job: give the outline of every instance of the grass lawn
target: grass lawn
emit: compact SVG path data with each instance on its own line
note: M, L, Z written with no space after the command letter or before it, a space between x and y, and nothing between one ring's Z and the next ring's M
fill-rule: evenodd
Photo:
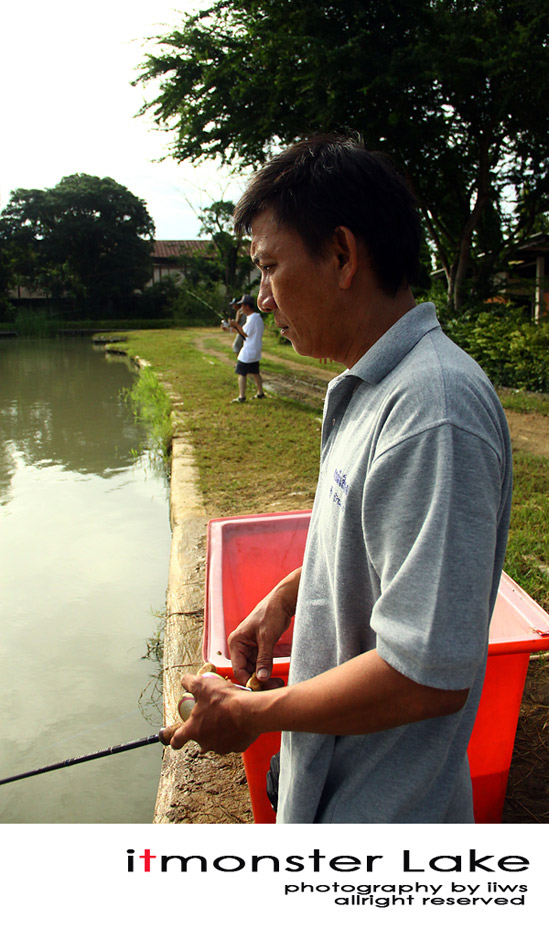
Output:
M308 406L299 401L278 396L259 401L249 398L244 405L230 404L237 390L235 374L226 361L230 343L222 336L210 333L206 350L197 347L201 329L138 331L130 335L126 344L129 354L145 358L181 403L180 423L194 447L206 510L211 517L256 512L311 508L318 470L321 408ZM517 450L514 454L515 486L510 534L505 569L536 601L549 611L549 458ZM267 376L290 374L297 378L306 378L320 367L319 360L300 358L290 346L282 346L266 331L262 368ZM526 413L533 412L549 416L549 395L503 391L501 395L504 408ZM332 363L328 369L338 372L340 368Z
M230 403L237 394L235 371L212 352L201 353L194 344L197 330L187 329L136 332L130 335L127 345L129 355L139 355L148 361L181 402L181 424L193 445L206 509L212 517L258 511L310 507L314 496L319 456L320 411L283 399L249 400L243 405ZM225 355L229 348L226 342L222 350Z

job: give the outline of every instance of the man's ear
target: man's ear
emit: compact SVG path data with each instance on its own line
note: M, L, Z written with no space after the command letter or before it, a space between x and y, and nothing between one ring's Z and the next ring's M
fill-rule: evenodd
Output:
M340 289L344 290L348 290L351 286L358 267L358 247L356 238L353 232L348 228L344 226L338 226L334 231L332 237L332 250L337 260L338 274Z

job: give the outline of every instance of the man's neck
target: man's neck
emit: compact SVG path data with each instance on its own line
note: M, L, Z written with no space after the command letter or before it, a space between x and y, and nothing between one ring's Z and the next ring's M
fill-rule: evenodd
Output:
M381 291L368 295L367 302L361 309L355 324L355 332L349 337L346 355L341 361L349 369L406 313L417 305L409 287L398 292L395 297L390 297Z

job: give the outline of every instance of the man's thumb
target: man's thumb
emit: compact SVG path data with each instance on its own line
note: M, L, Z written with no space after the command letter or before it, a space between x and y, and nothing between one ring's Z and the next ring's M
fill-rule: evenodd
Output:
M259 654L256 663L256 677L261 684L265 683L270 679L272 671L272 657L264 654Z

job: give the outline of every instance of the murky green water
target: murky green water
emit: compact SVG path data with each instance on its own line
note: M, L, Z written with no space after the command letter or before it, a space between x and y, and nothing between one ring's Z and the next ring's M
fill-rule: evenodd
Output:
M158 732L162 715L151 702L158 663L146 656L148 643L159 627L156 613L164 609L170 542L168 492L165 475L150 465L144 435L119 393L132 384L133 374L125 362L109 360L87 340L25 341L0 340L0 778ZM150 822L153 816L162 748L157 744L0 787L0 821L24 823Z

